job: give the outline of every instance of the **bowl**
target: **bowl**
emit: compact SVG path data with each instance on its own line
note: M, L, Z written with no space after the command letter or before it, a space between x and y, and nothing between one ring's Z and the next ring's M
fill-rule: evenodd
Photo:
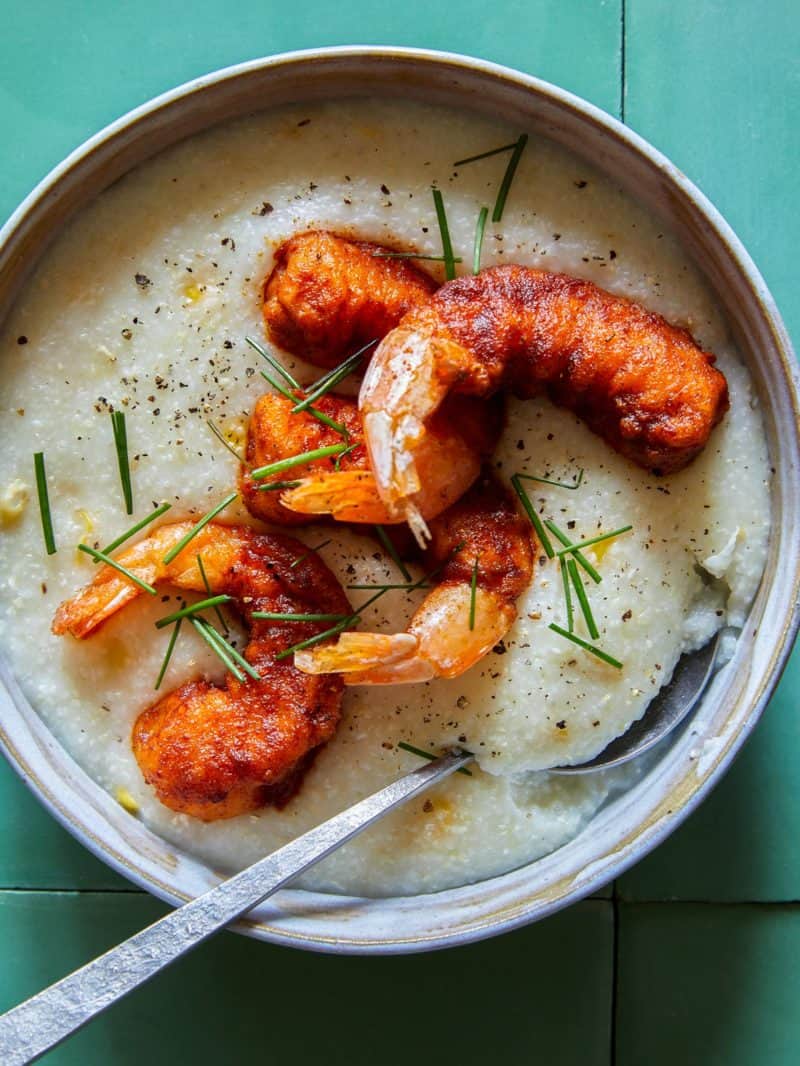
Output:
M491 63L451 54L406 49L351 47L290 53L231 67L190 82L133 111L86 142L36 188L0 232L0 320L47 243L72 214L134 166L173 143L210 126L269 105L374 94L415 98L496 116L554 140L605 171L670 228L701 267L729 321L761 399L774 475L772 490L773 524L765 575L732 659L717 675L687 727L664 743L635 786L601 810L577 838L543 859L483 882L423 896L367 899L287 889L258 908L236 928L261 939L314 950L343 953L398 953L451 946L500 933L543 917L595 891L644 856L680 824L722 776L755 725L782 671L797 627L800 586L800 441L798 435L798 373L788 337L766 286L738 239L705 197L663 156L624 126L591 105L547 83ZM125 877L176 905L213 887L222 874L155 835L127 813L71 759L26 700L7 667L1 664L0 746L36 796L75 837Z

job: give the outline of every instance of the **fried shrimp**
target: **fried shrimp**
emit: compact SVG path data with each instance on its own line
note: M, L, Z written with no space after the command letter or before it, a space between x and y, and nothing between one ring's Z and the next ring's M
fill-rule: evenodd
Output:
M315 674L341 673L348 685L395 684L458 676L477 662L503 637L516 619L516 600L530 583L534 566L534 545L529 524L518 514L513 501L491 475L484 475L453 507L431 523L431 542L426 552L426 563L433 567L437 583L414 614L405 633L388 634L345 632L333 643L296 652L295 662L299 669Z
M407 312L427 301L437 286L433 279L406 260L379 257L391 250L380 245L348 239L326 231L310 231L294 236L280 245L275 254L275 266L263 286L263 316L268 335L281 348L319 366L334 367L347 356L393 329Z
M390 511L380 498L368 461L360 416L355 399L327 395L315 403L319 410L347 428L351 449L346 454L318 459L259 480L250 471L281 460L342 442L342 436L304 411L292 413L293 403L284 397L268 394L258 399L249 424L245 458L240 474L240 493L250 513L264 521L286 525L304 524L327 514L342 522L389 524L404 521ZM495 446L501 427L501 405L466 397L453 396L431 419L426 439L416 458L423 480L412 501L426 520L437 516L459 498L478 477L482 463ZM269 487L274 484L285 485L287 479L300 482L296 487L282 492Z
M729 405L725 378L713 365L714 357L701 349L687 332L625 298L612 295L588 281L511 264L445 283L427 303L411 311L380 344L364 377L359 401L371 464L381 496L390 511L406 518L419 539L427 535L425 523L413 499L425 476L416 462L433 415L452 392L485 397L505 386L524 398L546 391L554 402L575 412L616 450L653 473L678 472L701 450Z
M244 657L260 677L240 681L230 673L222 686L203 679L185 683L144 710L133 725L133 751L144 776L166 807L208 821L233 817L268 804L283 806L298 788L317 748L333 736L341 715L342 682L336 677L312 678L296 669L290 658L277 658L278 652L328 627L330 622L269 621L253 617L253 612L349 614L350 606L336 578L315 554L293 538L210 523L167 565L163 558L193 526L190 521L165 525L118 556L117 561L149 584L169 583L183 589L201 592L207 589L196 558L201 556L211 590L228 594L250 633ZM57 608L52 631L85 639L114 614L142 594L142 590L113 568L104 565L90 585Z

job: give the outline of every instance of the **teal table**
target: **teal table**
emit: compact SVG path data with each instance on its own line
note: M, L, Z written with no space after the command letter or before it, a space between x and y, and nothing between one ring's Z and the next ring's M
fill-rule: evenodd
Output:
M788 1066L800 1059L800 716L800 658L796 655L753 739L722 786L675 836L606 893L535 926L486 943L427 956L367 960L323 957L260 944L227 933L201 949L46 1058L52 1064L213 1064L246 1061L382 1066L412 1062L476 1063L495 1061L560 1066ZM516 67L575 91L620 118L663 150L700 185L737 229L765 276L795 337L800 335L800 307L795 298L800 222L796 199L800 133L800 11L791 0L755 4L741 0L454 0L408 0L403 4L309 0L295 9L271 0L135 0L29 0L5 5L0 46L1 218L6 216L44 173L90 134L135 105L189 78L231 63L293 48L352 43L416 45L470 53ZM4 765L0 769L0 1010L10 1006L163 913L165 908L106 870L45 815Z

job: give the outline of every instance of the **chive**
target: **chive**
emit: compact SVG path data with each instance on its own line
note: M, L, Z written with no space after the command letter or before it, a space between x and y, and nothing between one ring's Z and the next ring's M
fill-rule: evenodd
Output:
M275 473L279 473L314 460L321 459L340 454L348 447L343 444L326 446L283 459L251 471L251 478L258 480L263 479Z
M263 378L279 393L294 403L297 399L294 393L287 388L280 382L274 378L264 370L259 371Z
M344 437L349 439L349 433L345 427L314 407L308 407L308 413L322 423L328 426ZM288 399L294 404L297 403L298 398L288 389L281 383L262 370L261 374L274 390ZM302 391L298 385L297 391ZM256 347L255 343L251 341L254 347Z
M572 544L572 542L557 552L557 556L562 556L615 537L633 529L632 524L619 528L607 534L599 535L593 538Z
M216 634L215 630L202 624L200 620L191 616L190 620L195 629L202 638L220 659L226 667L240 682L244 682L245 678L225 649L215 640L211 633Z
M600 574L581 552L576 550L574 553L574 557L577 561L589 575L595 583L600 583L602 579ZM551 520L546 520L546 525L561 543L568 546L571 542L569 537Z
M292 481L276 481L255 487L257 491L274 491L290 489L298 486L302 483L299 479Z
M171 504L164 503L101 550L107 555L114 551L132 536L171 508Z
M365 352L378 343L378 339L373 339L316 382L307 393L306 397L292 408L292 413L297 413L308 408L311 404L329 391L356 370L362 361Z
M343 621L352 616L339 613L298 613L255 611L251 615L252 618L277 621L306 622L337 621Z
M476 556L472 571L470 586L469 630L474 630L475 625L476 607L478 570L479 556Z
M350 615L339 623L328 629L307 639L289 647L278 653L275 657L276 660L282 660L298 650L302 650L337 634L361 621L360 615Z
M221 430L216 426L212 420L208 419L206 421L208 426L223 445L240 463L244 463L244 458L231 444L225 437Z
M201 554L196 555L197 564L207 595L212 598L213 593L207 577ZM230 632L224 617L218 607L215 607L215 612L226 634Z
M443 253L443 258L445 265L445 273L447 280L455 279L455 263L444 203L441 191L437 188L433 188L432 191L441 237Z
M569 633L573 632L574 628L574 621L572 599L570 587L569 574L566 562L564 558L559 560L567 617L567 622Z
M397 550L382 525L376 524L373 527L379 540L398 568L407 582L413 581L412 576L398 554Z
M264 358L275 371L294 389L299 390L301 387L292 374L261 345L251 337L247 336L245 340L258 354Z
M34 453L34 460L35 474L43 535L47 555L53 555L57 550L55 542L49 500L43 452Z
M172 632L167 648L154 688L158 690L162 682L171 659L181 626L183 620L179 619Z
M157 595L157 590L151 585L141 579L131 571L104 553L82 543L78 545L78 549L90 555L94 558L105 563L122 574L143 590L152 595Z
M127 515L133 514L133 502L128 450L125 414L123 411L111 411L112 428L117 454L120 477L126 508Z
M570 490L575 490L581 486L583 479L584 469L580 468L578 475L571 484L542 477L519 473L518 477L522 480L528 480L546 484Z
M477 275L480 271L482 248L486 223L488 214L488 207L483 206L480 210L476 226L473 255L473 275Z
M329 538L318 545L310 549L302 555L296 558L289 566L290 569L296 567L301 562L312 554L317 552L332 542L332 538Z
M521 502L534 528L538 538L548 558L553 558L555 553L551 542L548 536L541 519L536 512L520 482L520 475L516 474L511 477L511 483Z
M361 442L356 441L343 450L334 460L334 470L338 472L340 469L340 464L342 459L357 448Z
M502 180L492 215L492 221L497 222L501 221L507 198L513 179L521 157L528 140L527 134L522 134L517 141Z
M443 255L429 255L407 252L397 252L395 253L372 253L374 258L393 259L410 259L430 261L447 262L447 257ZM462 262L462 258L453 256L451 262L458 263Z
M515 141L513 143L456 161L453 165L453 167L461 166L515 149L518 143Z
M177 611L156 621L155 626L160 629L165 627L181 619L222 603L231 601L232 597L224 594L220 594L184 607Z
M235 662L254 680L258 681L263 680L261 676L239 651L216 630L211 623L204 619L196 619L192 617L193 623L197 622L209 633L212 638L225 653Z
M596 625L589 601L578 571L577 565L573 558L567 562L568 571L576 592L584 617L591 638L595 640L599 638L599 631ZM563 558L560 560L563 565L564 560Z
M415 747L403 741L397 743L398 748L430 761L436 760L437 756L430 752ZM461 773L467 776L473 776L470 770L464 767L460 767L456 772Z
M174 560L175 558L198 533L218 514L232 503L238 496L238 492L233 492L226 497L223 501L201 518L183 538L167 552L163 559L163 563L167 564Z
M623 669L623 664L605 652L584 640L573 633L570 633L554 623L550 623L549 628L560 635L571 641L610 665L618 669Z

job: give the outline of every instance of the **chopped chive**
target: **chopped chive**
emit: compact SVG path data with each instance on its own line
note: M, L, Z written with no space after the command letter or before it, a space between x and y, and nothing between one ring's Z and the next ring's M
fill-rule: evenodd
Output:
M447 257L443 255L430 255L407 252L379 252L377 253L372 253L374 258L395 259L412 259L429 261L448 262ZM452 263L458 263L462 262L462 258L453 256Z
M111 411L112 428L117 455L121 483L127 514L133 514L133 502L128 450L125 411Z
M55 543L49 500L43 452L34 453L34 463L41 522L46 551L49 556L58 551Z
M157 595L157 590L151 585L141 579L131 571L104 553L93 548L81 542L77 548L116 570L122 574L143 590L152 595Z
M521 502L534 528L540 543L548 558L553 558L555 553L552 545L541 519L535 510L519 479L520 475L516 474L511 477L511 483Z
M576 550L574 553L574 557L596 584L602 582L602 577L596 569L586 558L581 552ZM546 522L547 527L562 544L567 546L571 544L569 536L562 531L553 521L548 519Z
M262 485L257 486L256 491L276 491L290 489L297 487L302 483L300 480L295 480L291 481L280 481L272 482Z
M251 337L247 336L245 340L258 354L264 358L275 371L294 389L299 390L301 387L292 374L261 345Z
M477 275L480 272L482 248L486 223L488 214L488 207L483 206L480 210L476 226L473 254L473 275Z
M581 486L583 480L584 470L582 467L572 484L549 479L544 477L535 476L522 473L517 476L522 480L528 480L546 484L570 490L575 490Z
M517 141L502 180L492 215L492 221L497 222L501 221L509 191L522 154L528 140L528 134L522 134Z
M332 542L332 538L329 538L318 545L309 549L309 550L302 555L296 558L289 566L290 569L296 567L301 562L312 554L317 552L328 545Z
M382 525L376 524L373 527L379 540L398 568L407 582L413 581L412 576L398 554L397 550Z
M470 631L474 630L475 625L477 590L477 585L479 556L476 556L471 575L470 590L469 627Z
M193 622L197 621L211 636L212 638L226 654L244 670L253 680L260 681L262 677L240 652L215 629L212 624L205 619L197 619L192 618Z
M223 663L228 671L234 675L240 682L244 682L245 676L238 668L231 657L227 652L214 638L212 634L217 635L215 630L211 627L203 625L201 621L194 617L190 617L190 621L195 629L202 638Z
M515 142L463 159L456 161L453 165L453 167L461 166L506 152L514 150L519 142Z
M342 459L357 448L361 442L356 441L343 450L334 460L334 470L338 472L340 469L340 464Z
M336 625L324 631L279 652L275 657L276 660L282 660L298 650L302 650L337 634L361 621L360 615L350 615Z
M589 643L576 635L565 630L554 623L550 623L549 628L597 657L617 669L623 669L623 664L602 650Z
M455 278L455 263L444 203L441 191L437 188L433 188L432 192L441 236L446 279L451 280Z
M559 560L567 617L567 624L569 632L572 633L574 629L574 620L572 600L568 570L566 560L562 558Z
M155 626L160 629L165 627L185 617L191 616L201 611L218 605L222 603L231 601L232 597L224 594L220 594L184 607L177 611L156 621Z
M265 371L261 370L260 372L262 377L271 385L273 389L294 403L297 399L294 393Z
M576 543L570 543L566 546L558 551L556 555L561 556L575 552L582 549L615 537L633 529L632 524L619 528L609 533L605 534Z
M207 424L214 434L223 445L240 463L244 462L243 456L237 451L225 437L221 430L219 429L211 419L206 419Z
M238 496L238 492L233 492L226 497L223 501L201 518L183 538L167 552L163 559L163 563L167 564L174 560L175 558L197 534L199 534L206 525L223 510L229 506Z
M346 449L347 445L343 444L326 446L283 459L251 471L251 478L258 480L268 477L272 474L281 472L306 463L340 454Z
M438 756L433 753L415 747L403 741L397 743L398 748L425 759L431 761L435 760ZM464 767L460 767L456 772L469 776L473 776L470 770Z
M333 388L357 369L362 361L366 351L378 343L378 339L373 339L356 352L326 374L308 390L304 399L295 404L291 413L297 413L307 408L314 402Z
M352 616L339 613L299 613L256 611L251 614L251 618L279 621L302 622L343 621Z
M102 553L107 555L114 551L131 537L171 508L171 503L164 503L109 544L102 549Z
M201 554L197 554L196 559L198 567L207 595L212 598L213 593L209 582L207 576ZM219 608L215 606L215 612L227 636L229 632L229 628Z
M599 634L587 595L578 571L577 565L574 559L570 559L567 563L568 570L578 598L590 636L594 640L599 639ZM563 558L560 560L563 565L564 560Z
M313 406L306 409L310 415L347 439L349 438L349 434L345 426L337 422ZM261 374L274 390L296 404L299 398L295 395L280 382L275 379L262 369ZM298 385L298 391L301 391Z
M158 690L162 682L171 659L181 626L183 620L179 619L176 624L172 632L167 648L154 688Z

